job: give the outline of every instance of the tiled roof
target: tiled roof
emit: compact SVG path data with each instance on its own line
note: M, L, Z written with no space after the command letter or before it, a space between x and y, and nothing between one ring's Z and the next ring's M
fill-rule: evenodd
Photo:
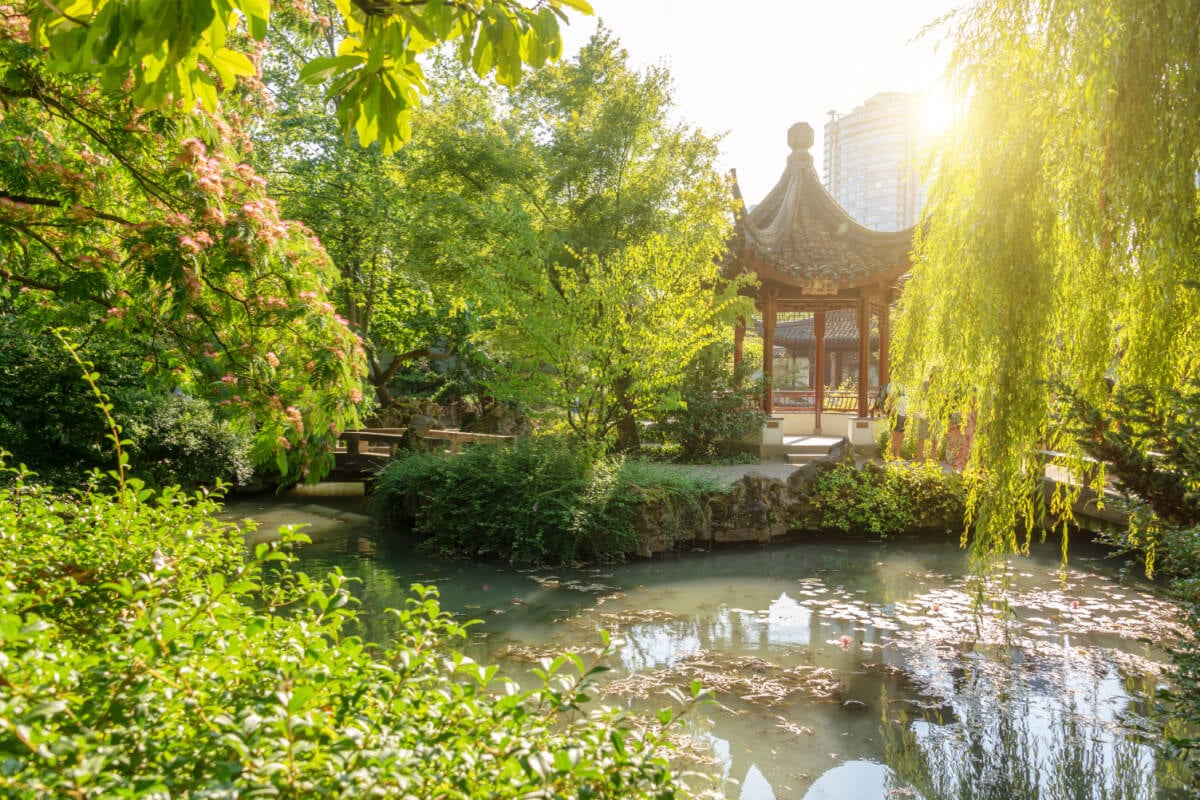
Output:
M856 314L852 308L826 312L825 331L826 346L844 346L856 344L858 340ZM815 343L813 317L798 320L778 322L775 329L774 342L776 346L783 346L793 350L811 347ZM878 333L872 325L871 340L875 343L878 339ZM762 331L761 322L756 321L755 326L757 333L761 336Z
M907 269L913 231L881 232L870 230L855 222L822 186L808 149L812 143L812 128L803 122L790 128L788 135L792 150L785 173L766 198L750 212L739 217L734 246L743 258L751 252L773 272L775 278L812 290L815 294L897 278Z

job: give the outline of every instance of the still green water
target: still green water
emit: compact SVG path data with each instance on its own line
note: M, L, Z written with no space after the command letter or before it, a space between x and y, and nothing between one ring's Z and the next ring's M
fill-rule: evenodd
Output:
M445 609L465 619L480 619L465 650L477 660L500 663L508 675L526 683L538 656L597 647L603 629L623 643L600 697L608 703L648 709L670 704L661 689L697 678L716 690L718 702L688 721L683 742L692 767L721 775L728 796L745 800L939 798L1163 798L1198 796L1189 774L1157 753L1154 693L1166 685L1167 646L1181 631L1177 609L1141 581L1118 579L1115 567L1093 550L1073 542L1071 567L1063 574L1056 545L1010 563L1007 610L974 611L967 558L954 541L863 542L808 538L777 545L717 550L602 567L529 571L502 564L438 560L419 553L399 535L350 516L301 552L301 567L312 574L336 567L357 578L369 636L386 637L386 616L373 612L402 603L411 582L437 585ZM233 510L278 522L304 507L274 501Z

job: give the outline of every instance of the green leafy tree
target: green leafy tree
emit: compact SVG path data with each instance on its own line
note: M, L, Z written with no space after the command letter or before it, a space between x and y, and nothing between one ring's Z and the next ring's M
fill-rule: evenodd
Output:
M728 186L714 168L718 141L671 119L670 76L662 69L633 70L617 41L603 29L568 63L543 70L517 91L503 121L509 137L505 157L522 165L504 196L520 202L537 233L535 242L511 238L499 281L477 273L475 283L489 317L482 336L507 366L500 392L556 408L573 431L596 446L613 440L624 450L638 446L637 419L677 400L684 367L745 309L737 298L735 285L721 283L717 262L729 227Z
M391 384L404 370L415 371L417 362L439 362L466 353L476 317L452 277L462 272L462 262L486 254L491 229L463 216L464 204L451 202L460 190L452 174L430 169L428 142L489 117L489 89L444 68L437 71L447 82L432 88L435 97L428 108L418 110L417 139L399 153L386 154L377 146L362 147L345 141L328 113L323 91L295 80L304 62L316 52L335 50L336 44L325 36L283 31L272 35L273 45L264 58L264 79L273 99L274 111L255 131L255 161L268 177L286 215L306 223L323 242L340 276L331 292L335 305L362 339L367 356L367 376L381 406L392 401ZM440 146L432 151L437 159L445 148Z
M345 134L355 133L364 146L378 140L386 151L394 150L410 138L409 118L425 82L419 56L441 42L456 41L461 59L482 76L494 73L498 82L509 87L519 83L525 65L538 67L561 55L560 22L566 19L566 8L591 13L587 0L540 0L529 7L518 0L480 0L476 2L357 0L338 0L335 54L312 57L303 67L301 78L324 85ZM239 78L255 76L254 43L266 40L271 13L269 0L201 0L182 11L168 0L134 3L123 0L78 0L64 5L27 1L10 16L36 47L46 47L50 62L58 71L96 74L103 93L131 93L132 101L143 109L181 104L189 109L198 101L209 113L217 112L220 93L233 87ZM300 0L292 5L297 16L324 30L334 29L335 21Z
M919 403L946 418L953 411L978 417L970 474L976 552L986 562L1024 546L1016 531L1029 528L1042 514L1038 450L1045 447L1081 453L1051 412L1052 379L1072 387L1085 401L1098 406L1107 392L1106 377L1146 386L1155 405L1195 370L1200 352L1200 222L1196 177L1200 168L1200 69L1195 42L1200 41L1200 6L1194 0L1055 3L1032 0L994 0L965 8L952 18L954 41L951 74L966 104L963 121L946 136L937 154L927 218L913 273L902 298L896 338L898 379L915 388L938 370Z
M1113 461L1118 478L1180 527L1158 539L1186 577L1174 584L1192 606L1192 627L1200 629L1196 606L1195 474L1193 421L1194 380L1200 355L1200 195L1196 178L1200 171L1200 74L1200 4L1193 0L1052 3L1038 0L990 0L955 14L951 73L967 103L965 117L944 141L936 160L928 214L911 281L906 286L897 327L897 377L912 388L939 367L920 403L942 413L977 414L978 426L967 476L976 555L981 566L994 566L1008 553L1026 548L1033 526L1043 515L1040 449L1068 452L1077 475L1088 467L1078 457L1090 451ZM1195 635L1178 650L1183 717L1196 722L1195 690L1200 668ZM1165 463L1155 464L1141 448L1169 444Z
M501 391L534 403L547 403L563 411L568 426L585 441L602 447L624 421L677 405L685 368L702 349L721 336L723 324L734 318L742 302L733 288L714 291L717 267L711 256L722 240L714 234L689 246L656 237L601 259L593 256L572 267L533 265L521 273L510 268L505 281L496 283L487 300L500 311L488 336L507 359Z

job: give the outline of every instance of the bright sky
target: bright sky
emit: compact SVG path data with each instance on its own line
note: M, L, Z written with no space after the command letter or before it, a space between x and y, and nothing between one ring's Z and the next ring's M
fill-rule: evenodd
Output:
M923 27L967 0L591 0L597 16L616 34L637 67L663 62L673 75L679 117L709 133L724 133L722 168L736 168L745 200L756 205L779 179L787 160L786 131L794 122L808 121L817 133L813 153L818 170L822 168L823 127L829 110L847 113L881 90L941 94L939 83L949 49L937 31L913 41ZM596 29L596 20L576 16L565 31L566 53L573 53Z

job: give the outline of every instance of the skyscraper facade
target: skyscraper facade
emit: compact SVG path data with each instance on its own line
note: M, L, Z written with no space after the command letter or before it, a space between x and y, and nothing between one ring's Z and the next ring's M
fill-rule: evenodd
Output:
M920 154L922 146L918 112L920 104L920 96L886 91L875 95L844 116L831 111L831 119L824 127L824 171L826 188L850 215L864 226L879 231L896 231L915 225L926 198L920 176Z

